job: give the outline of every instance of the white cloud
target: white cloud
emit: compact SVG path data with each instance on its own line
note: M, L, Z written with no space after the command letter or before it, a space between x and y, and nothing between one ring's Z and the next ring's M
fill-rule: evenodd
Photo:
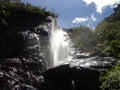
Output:
M97 21L97 20L94 15L93 13L91 16L91 20L93 21Z
M93 13L90 17L77 17L73 19L72 24L81 24L87 22L85 23L90 22L94 22L98 20L96 18Z
M97 12L102 13L102 9L106 6L110 6L113 7L116 3L120 3L120 0L103 0L105 1L101 0L81 0L87 3L89 6L89 4L94 3L96 6Z
M77 17L71 22L74 24L84 23L84 22L88 21L88 17Z

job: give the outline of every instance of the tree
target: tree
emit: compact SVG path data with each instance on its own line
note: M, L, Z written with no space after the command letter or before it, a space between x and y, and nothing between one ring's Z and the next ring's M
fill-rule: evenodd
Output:
M110 53L109 54L109 55L119 58L120 58L120 50L119 52L120 48L120 4L118 4L118 6L114 9L114 13L110 16L105 18L96 28L95 30L97 41L97 47L98 47L97 49L102 52L106 54Z

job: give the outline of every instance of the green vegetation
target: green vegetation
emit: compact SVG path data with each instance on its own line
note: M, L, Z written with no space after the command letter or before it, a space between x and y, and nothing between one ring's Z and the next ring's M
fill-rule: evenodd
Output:
M96 48L98 52L100 52L106 56L112 56L118 59L119 61L120 57L120 4L114 9L114 13L110 16L106 18L97 26L95 31L96 35L97 44ZM101 90L120 90L120 64L118 63L119 64L112 67L114 68L110 70L105 73L102 73L100 79L101 77Z
M109 71L105 74L102 73L101 75L101 79L100 77L102 83L101 88L100 86L101 90L120 90L120 66L119 65L115 65L114 67L113 65L113 69Z
M114 14L113 14L110 16L104 19L96 28L95 33L96 31L97 46L97 50L106 55L115 57L119 59L120 59L120 5L119 3L118 8L117 6L114 10Z
M26 3L28 4L20 3L15 3L11 2L8 0L0 0L0 31L5 29L7 28L11 28L15 26L15 24L18 24L23 21L32 19L33 20L35 19L40 21L44 21L44 20L47 16L51 16L56 17L58 16L56 15L51 12L46 10L46 8L43 8L30 5L32 4Z
M84 26L81 26L73 28L70 30L68 30L69 35L71 38L74 44L75 48L77 48L77 50L85 52L93 52L95 48L96 44L95 35L94 31L88 27Z

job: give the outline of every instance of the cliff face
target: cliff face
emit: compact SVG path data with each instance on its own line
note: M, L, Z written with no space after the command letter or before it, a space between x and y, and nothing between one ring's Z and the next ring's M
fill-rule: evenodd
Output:
M53 18L49 16L45 19L44 23L43 21L35 20L30 19L32 20L25 21L23 20L24 23L20 25L19 27L20 23L15 25L14 28L19 29L19 30L14 31L13 29L13 32L11 27L9 31L8 30L0 33L0 53L1 51L0 58L0 81L1 85L0 86L0 90L29 90L27 89L34 90L40 87L40 85L43 81L42 72L45 71L47 66L49 62L47 58L49 58L49 54L47 55L49 48L48 44L49 36L50 31L52 27L52 24Z

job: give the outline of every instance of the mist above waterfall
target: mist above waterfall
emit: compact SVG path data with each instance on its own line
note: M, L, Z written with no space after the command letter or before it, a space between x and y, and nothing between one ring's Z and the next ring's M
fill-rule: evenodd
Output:
M51 66L54 66L62 64L64 62L66 62L72 60L73 56L72 57L72 52L73 50L71 46L72 46L71 40L70 39L67 33L61 29L57 27L54 27L54 24L51 32L50 41L50 52Z

